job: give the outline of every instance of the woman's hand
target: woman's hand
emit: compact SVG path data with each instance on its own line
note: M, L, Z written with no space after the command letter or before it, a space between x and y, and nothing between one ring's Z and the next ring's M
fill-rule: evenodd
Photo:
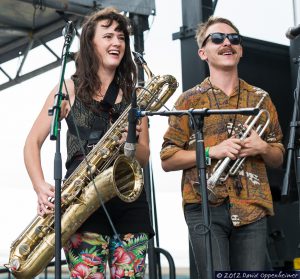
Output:
M44 182L38 185L38 187L35 187L38 198L37 214L41 216L43 216L46 214L52 213L54 209L54 202L55 192L54 194L55 189L54 186L53 186L46 182Z
M127 128L126 126L122 132L122 136L120 140L117 142L120 144L124 143L125 142L126 142L128 134L128 125ZM139 120L136 126L136 136L137 140L136 140L138 143L138 138L140 134L142 131L142 127L140 122Z

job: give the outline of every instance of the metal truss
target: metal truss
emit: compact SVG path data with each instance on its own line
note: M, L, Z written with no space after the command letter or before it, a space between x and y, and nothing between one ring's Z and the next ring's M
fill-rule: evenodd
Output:
M48 42L62 35L62 31L67 21L71 20L79 29L83 21L85 16L93 11L101 9L108 6L114 6L120 10L131 14L136 13L143 16L152 14L155 15L155 7L154 0L130 0L126 1L116 0L102 0L102 1L80 0L1 0L0 7L0 72L6 82L0 84L0 91L27 80L61 65L62 60L49 45ZM42 47L48 51L54 58L48 64L22 75L23 66L28 59L29 52L37 47ZM20 58L20 62L14 74L9 74L3 64L15 58Z

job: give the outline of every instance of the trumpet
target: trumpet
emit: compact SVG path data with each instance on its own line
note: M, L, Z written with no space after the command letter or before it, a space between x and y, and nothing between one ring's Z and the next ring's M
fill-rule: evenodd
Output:
M231 166L230 164L232 161L228 156L226 158L219 160L213 169L213 173L207 181L208 197L209 201L216 201L217 199L215 192L215 188L218 183L221 183L227 180L229 176L233 176L237 175L241 168L244 161L245 161L246 157L236 159ZM258 114L254 117L255 116L249 116L243 125L243 133L238 137L242 140L249 136L250 132L262 116L264 113L266 117L266 121L264 125L260 124L257 126L255 130L258 134L261 137L268 126L270 122L270 115L268 111L264 109L261 109ZM255 108L259 108L267 94L264 94L258 103Z

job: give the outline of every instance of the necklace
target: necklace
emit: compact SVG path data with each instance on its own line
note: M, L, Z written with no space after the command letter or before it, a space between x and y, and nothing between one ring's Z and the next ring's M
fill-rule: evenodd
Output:
M234 188L238 196L239 196L243 188L243 186L239 174L237 174L234 179ZM234 118L229 134L228 128L227 130L228 137L229 139L232 135L235 127L237 116L235 113ZM220 105L217 98L213 87L209 78L208 80L210 84L213 95L218 109L220 109ZM236 105L236 109L240 108L239 107L240 97L240 81L239 79L238 88L238 96ZM222 114L219 116L221 116L224 127L226 127L227 128L226 122Z
M104 96L101 92L101 90L99 90L96 94L97 101L102 101L104 98Z
M230 138L232 136L233 132L236 122L237 114L235 114L234 117L234 119L229 133L228 129L226 129L228 134L228 138ZM213 86L209 78L208 79L215 101L217 106L220 111L220 105L215 93ZM239 79L238 88L238 96L236 105L236 109L240 108L239 107L240 95L240 81ZM222 114L220 114L224 126L227 127L226 122Z
M235 190L237 195L239 196L243 188L242 182L240 177L239 172L235 177L233 186ZM235 114L231 129L229 134L228 128L227 131L228 137L229 139L232 135L235 127L236 122L237 114ZM213 95L217 106L219 110L220 108L220 106L217 98L213 87L211 83L210 79L208 79L210 84ZM238 88L238 96L236 105L236 109L240 108L239 107L240 95L240 81L239 79ZM227 128L225 120L222 114L221 115L222 121L224 126Z

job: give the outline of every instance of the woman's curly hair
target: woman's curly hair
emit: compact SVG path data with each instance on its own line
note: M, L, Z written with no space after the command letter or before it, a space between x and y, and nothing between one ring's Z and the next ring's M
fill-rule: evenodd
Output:
M106 8L91 14L93 15L88 16L82 27L82 30L80 38L80 49L76 56L75 63L76 61L76 71L73 78L76 80L76 95L87 105L91 104L94 95L101 87L101 81L98 76L99 66L99 61L93 41L98 21L107 20L107 27L111 26L114 20L118 23L117 31L123 32L125 37L125 51L124 56L116 70L115 79L122 90L126 100L130 100L131 93L136 84L137 76L136 67L132 59L130 47L130 38L129 40L131 26L128 18L119 13L119 11L114 8Z

